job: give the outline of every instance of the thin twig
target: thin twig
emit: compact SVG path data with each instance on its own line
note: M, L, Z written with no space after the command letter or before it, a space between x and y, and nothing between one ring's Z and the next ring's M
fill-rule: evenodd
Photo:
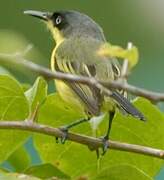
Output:
M47 79L57 79L64 80L72 82L76 82L84 84L95 87L99 89L101 89L101 91L105 91L106 94L111 95L111 93L108 88L116 88L121 90L122 89L127 91L132 94L139 96L144 97L154 102L164 101L164 93L160 93L151 91L136 87L132 85L118 81L105 82L99 81L94 78L87 77L74 75L73 74L69 74L58 72L54 72L48 69L34 63L28 60L27 60L21 56L0 53L0 62L5 62L12 63L23 66L24 67L32 71L41 75Z
M59 137L59 138L63 137L64 134L63 133L59 128L55 128L40 124L35 123L29 120L25 120L27 121L1 121L0 124L0 129L15 129L29 131L37 133L39 133L51 136ZM109 145L109 149L114 149L119 151L134 152L132 153L143 154L148 156L152 156L157 158L164 159L164 150L157 149L149 147L138 145L131 144L120 142L108 140ZM93 147L91 148L96 150L96 149L103 146L103 143L101 139L96 138L78 134L72 133L68 133L68 140L85 145L89 146L87 147Z
M129 63L128 59L125 59L122 66L121 73L121 79L125 80L124 81L125 83L127 78L129 71L128 73L129 69L128 66L129 68ZM133 45L130 41L127 46L127 48L129 51L132 47Z
M122 84L128 83L127 82L127 81L129 73L129 60L128 59L124 59L121 70L121 72L120 76L118 80L121 82L122 82ZM127 48L129 51L132 47L133 45L130 41L127 46ZM122 94L126 97L127 97L127 91L123 90Z

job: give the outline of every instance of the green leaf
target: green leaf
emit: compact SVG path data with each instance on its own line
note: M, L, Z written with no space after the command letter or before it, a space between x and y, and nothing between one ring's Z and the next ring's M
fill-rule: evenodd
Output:
M10 172L7 168L1 167L0 168L0 174L3 173L9 173ZM1 164L1 166L2 166L2 165Z
M75 120L75 119L79 119L83 118L83 115L78 113L73 109L66 104L60 97L58 93L56 93L48 95L46 100L43 106L40 111L39 118L39 122L50 125L57 127L55 126L61 126L71 122ZM47 118L48 120L48 121L46 120Z
M10 163L10 165L14 168L15 172L21 172L30 166L31 162L30 157L27 151L24 146L21 146L21 147L16 150L16 151L11 154L7 160L8 163Z
M3 75L1 74L5 75L3 74L10 75L11 75L9 71L5 68L0 66L0 74Z
M78 172L86 166L86 160L92 162L90 165L94 164L96 161L96 157L95 153L91 153L88 149L87 147L77 144L68 142L64 145L58 144L56 144L55 139L55 137L52 137L36 134L34 136L34 142L42 158L46 163L49 162L53 164L68 175L76 174ZM62 100L57 93L48 96L43 106L41 107L38 119L39 123L47 124L52 126L57 127L68 124L69 123L75 120L80 119L82 118L81 114L79 114L75 111L66 105L66 103L62 101ZM90 125L87 123L83 123L85 124L80 125L76 128L74 130L78 131L76 132L86 133L91 131ZM85 157L84 159L84 155L85 153Z
M106 179L110 178L110 180L126 180L130 179L137 180L152 180L154 179L150 177L142 171L131 165L127 164L119 164L121 165L111 167L103 170L95 177L91 178L93 180L108 180Z
M108 43L105 44L105 45L101 47L101 48L98 52L99 55L104 56L111 57L115 57L123 59L127 59L129 62L131 68L135 66L138 62L139 57L139 53L137 47L135 46L131 47L133 48L127 49L123 49L122 47L114 45L112 45Z
M22 88L20 84L14 79L10 76L6 75L0 75L0 120L15 120L24 119L28 116L29 112L29 107L28 102L25 96Z
M104 169L109 169L117 166L119 172L124 170L120 170L123 164L128 164L131 169L136 168L134 171L137 175L136 177L144 177L144 176L153 178L159 171L163 164L163 161L159 159L143 155L140 155L128 152L124 152L113 150L109 150L98 162L96 159L96 153L91 151L86 147L82 145L67 141L65 145L55 143L55 138L37 134L34 136L34 140L36 147L40 154L42 159L46 162L52 163L56 165L59 169L68 174L74 179L78 177L85 176L89 178L99 176ZM130 116L125 116L119 113L115 116L110 136L110 139L130 143L139 144L156 148L164 149L164 133L163 129L164 125L164 117L162 113L153 105L148 101L142 98L138 98L134 103L138 108L145 116L148 122L143 122ZM74 120L76 120L81 117L74 111L69 109L66 104L61 101L57 94L48 96L47 101L41 109L40 113L39 120L42 123L48 124L57 127L66 124ZM84 123L73 129L70 131L75 131L79 133L85 134L92 135L89 123ZM100 128L101 134L104 134L107 128L108 120L106 119L100 124ZM109 177L106 178L109 179L114 175L109 173ZM128 178L129 177L125 172L125 177Z
M57 179L59 178L60 180L64 179L62 180L70 179L70 177L64 173L62 172L57 168L51 164L41 164L43 165L39 165L33 166L27 169L24 173L30 175L43 179L52 178L57 178Z
M28 100L31 108L31 112L33 113L36 107L36 106L40 106L44 101L46 99L47 93L47 84L45 80L41 77L38 77L33 86L25 93Z
M152 147L162 149L164 148L164 146L162 142L164 141L164 131L163 133L162 128L164 125L164 117L162 113L157 108L148 101L142 98L137 98L134 103L138 108L144 114L147 121L145 122L141 121L130 116L126 117L119 113L116 116L113 122L113 124L111 132L111 139L123 142L125 142L133 144L138 144ZM135 154L128 152L122 152L111 150L106 155L102 160L101 163L101 167L106 167L110 168L112 166L119 166L121 163L131 165L132 167L136 167L139 171L144 173L147 176L153 178L159 171L162 165L163 165L163 161L159 159L148 156Z
M10 121L17 120L23 120L27 118L29 113L29 105L27 100L23 92L23 90L21 86L16 80L11 77L7 75L0 75L0 120L6 120ZM26 132L15 130L2 130L1 128L0 133L0 162L1 162L7 159L10 154L12 153L20 146L25 142L28 136L28 133Z
M0 173L0 179L5 180L41 180L41 179L34 177L23 174L13 173Z
M28 91L31 87L31 85L26 83L22 83L21 86L22 84L22 88L24 92Z

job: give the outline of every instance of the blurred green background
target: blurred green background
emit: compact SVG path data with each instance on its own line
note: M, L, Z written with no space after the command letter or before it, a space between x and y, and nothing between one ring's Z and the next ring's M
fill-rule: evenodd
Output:
M103 27L107 40L114 44L126 47L129 41L133 42L139 49L140 55L140 59L139 63L135 68L129 79L132 84L152 90L160 91L160 92L164 91L164 79L163 81L164 73L164 40L163 36L164 32L164 0L124 0L126 1L114 0L98 1L92 0L88 1L66 0L34 0L11 0L7 1L1 0L0 11L0 35L6 34L6 31L13 31L33 45L38 51L33 58L37 63L42 64L49 68L49 61L51 52L54 46L54 43L49 33L43 24L34 19L24 15L23 11L28 9L53 11L63 9L74 9L86 13L99 23ZM28 83L34 81L34 75L30 72L24 70L23 74L20 72L16 72L17 78L21 81ZM0 52L11 46L10 42L7 44L3 43L2 38L0 40ZM9 40L13 38L13 33L7 33ZM157 179L164 179L161 172Z
M126 47L128 41L132 41L139 49L140 53L140 64L134 69L133 73L130 77L130 82L131 82L140 86L159 91L164 91L164 85L163 81L164 73L163 69L164 65L164 40L163 36L164 32L164 13L163 9L164 5L164 1L160 0L136 0L138 1L131 0L121 1L117 0L101 1L96 1L92 0L88 1L64 0L60 1L54 0L39 0L35 1L31 0L16 0L4 1L2 0L0 7L0 29L12 30L19 33L29 40L35 47L39 49L43 56L39 61L49 67L49 60L51 51L54 45L54 43L49 33L44 25L36 20L24 15L23 14L23 10L30 9L54 11L61 9L74 9L86 13L98 22L103 27L107 40L113 44L117 44Z

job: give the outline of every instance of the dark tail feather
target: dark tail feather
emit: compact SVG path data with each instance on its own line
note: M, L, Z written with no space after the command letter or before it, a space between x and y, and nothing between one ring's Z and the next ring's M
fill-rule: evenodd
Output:
M129 114L130 114L135 117L140 119L141 120L145 121L145 117L144 116L140 111L135 108L137 107L133 107L135 106L129 102L126 98L117 92L115 90L111 96L114 100L118 102L121 107L122 108Z

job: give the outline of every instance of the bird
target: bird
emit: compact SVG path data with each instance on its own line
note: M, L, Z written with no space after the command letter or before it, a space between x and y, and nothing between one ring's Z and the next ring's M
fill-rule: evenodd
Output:
M117 80L120 76L120 66L118 60L115 58L109 58L101 56L97 53L103 45L107 42L102 28L95 22L92 18L85 14L77 11L71 10L61 10L53 12L44 12L33 10L27 10L23 13L37 18L45 22L48 28L52 34L54 40L56 44L53 50L51 57L51 67L52 71L54 71L76 75L90 77L94 78L99 81L102 81L107 83L113 80ZM102 139L103 143L103 153L104 155L109 145L107 142L109 138L112 122L116 112L116 109L119 109L136 118L143 121L146 120L144 116L120 91L116 89L112 89L108 88L111 93L110 97L103 93L100 89L76 82L70 82L62 80L55 80L56 88L60 96L64 101L64 102L73 107L77 107L77 109L85 115L85 118L76 121L61 128L65 135L62 139L63 144L67 138L68 134L68 130L73 127L84 122L88 121L94 117L98 117L105 113L109 113L109 121L108 128L106 133Z

